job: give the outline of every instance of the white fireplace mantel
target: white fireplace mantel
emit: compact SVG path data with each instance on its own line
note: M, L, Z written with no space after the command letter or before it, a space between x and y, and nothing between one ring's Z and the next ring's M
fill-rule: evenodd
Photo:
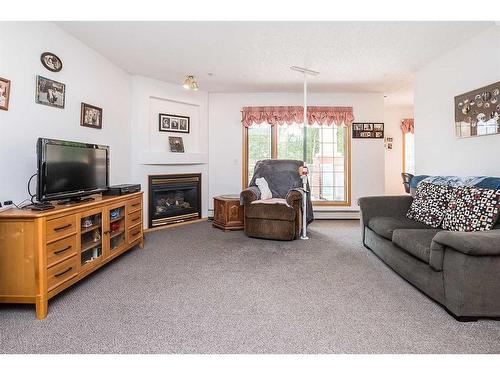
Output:
M162 152L142 152L140 156L140 164L145 165L185 165L189 164L193 165L200 164L208 164L208 153L184 153Z

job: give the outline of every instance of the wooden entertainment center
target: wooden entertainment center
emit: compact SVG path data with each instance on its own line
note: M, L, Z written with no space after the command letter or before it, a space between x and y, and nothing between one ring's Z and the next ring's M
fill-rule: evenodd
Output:
M61 205L47 211L33 211L26 209L12 209L0 213L0 303L19 303L36 304L36 318L43 319L47 316L49 299L137 244L142 248L144 244L143 227L143 192L138 192L120 196L93 196L94 201Z

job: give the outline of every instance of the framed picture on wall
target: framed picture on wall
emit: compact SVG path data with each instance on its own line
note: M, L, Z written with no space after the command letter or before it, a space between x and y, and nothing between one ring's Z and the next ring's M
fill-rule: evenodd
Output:
M8 110L9 105L10 89L11 81L4 78L0 77L0 109L3 110Z
M59 57L54 54L50 52L45 52L41 55L40 59L43 66L47 69L53 72L57 72L61 71L62 67L62 62Z
M36 92L35 99L36 103L58 108L64 109L65 105L65 84L47 78L40 76L36 76Z
M462 138L496 134L500 134L500 81L459 95L455 97L455 131L456 137Z
M384 123L376 123L371 122L367 123L352 123L352 138L375 139L384 139Z
M177 115L165 114L159 113L159 131L167 132L188 133L190 132L190 117Z
M81 126L89 127L98 129L102 129L102 120L103 112L102 108L90 105L82 102L81 105L81 120L80 122Z

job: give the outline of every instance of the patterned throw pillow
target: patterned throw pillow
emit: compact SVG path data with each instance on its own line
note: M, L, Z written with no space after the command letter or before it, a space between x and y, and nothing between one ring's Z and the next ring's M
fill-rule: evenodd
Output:
M431 184L422 181L418 186L412 203L407 213L407 218L423 223L436 228L439 227L444 218L450 197L451 188L447 186Z
M443 223L443 229L454 231L482 231L492 229L498 218L500 210L500 190L478 188L474 187L458 187L453 190Z

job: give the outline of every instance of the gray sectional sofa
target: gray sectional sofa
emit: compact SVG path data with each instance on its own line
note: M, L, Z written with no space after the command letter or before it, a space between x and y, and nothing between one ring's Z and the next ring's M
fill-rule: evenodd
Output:
M406 218L406 214L413 200L412 196L376 196L359 198L363 244L372 251L391 268L401 276L431 298L444 306L447 311L458 320L463 321L477 320L479 318L500 318L500 226L498 222L493 230L481 232L452 232L434 228Z

